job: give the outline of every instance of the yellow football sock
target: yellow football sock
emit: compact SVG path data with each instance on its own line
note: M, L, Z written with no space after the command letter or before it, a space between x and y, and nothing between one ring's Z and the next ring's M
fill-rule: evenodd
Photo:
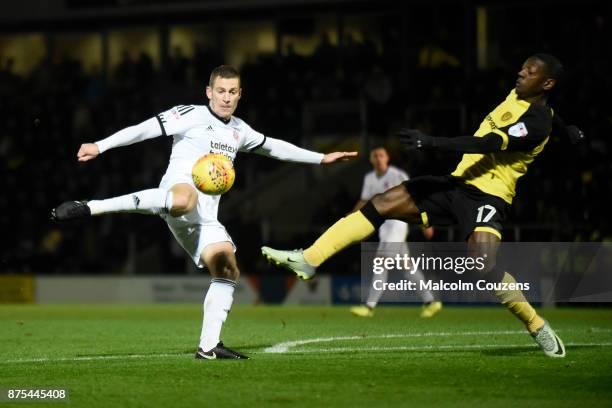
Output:
M375 230L374 226L359 210L341 219L334 224L317 239L313 245L306 249L303 253L304 259L311 265L317 267L329 258L351 244L361 241L371 235Z
M507 309L525 324L529 332L533 333L544 325L544 321L536 312L526 299L520 290L501 290L495 292L495 294L502 304L506 305ZM508 283L517 283L513 276L506 272L501 282Z

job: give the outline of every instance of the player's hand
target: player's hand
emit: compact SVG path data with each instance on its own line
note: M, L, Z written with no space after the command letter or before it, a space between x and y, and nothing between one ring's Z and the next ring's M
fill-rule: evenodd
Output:
M434 229L431 225L430 227L424 228L422 229L422 233L425 239L426 238L428 240L432 240L432 239L434 235Z
M400 141L405 151L406 150L412 150L432 148L435 147L434 137L428 135L417 129L402 129L397 133L400 137Z
M358 153L356 152L335 152L331 153L325 154L321 162L321 164L328 164L340 161L347 161L357 157Z
M574 125L570 125L566 127L566 131L569 138L572 144L576 144L584 142L586 139L583 131L578 128L578 127Z
M100 153L99 149L97 145L93 143L86 143L82 144L77 154L78 162L85 162L93 159L97 157Z

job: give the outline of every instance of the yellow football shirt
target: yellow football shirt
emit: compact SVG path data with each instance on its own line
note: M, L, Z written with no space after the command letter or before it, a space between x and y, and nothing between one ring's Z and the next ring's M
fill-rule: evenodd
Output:
M518 98L513 89L505 100L486 116L475 133L474 137L482 137L493 132L502 138L502 150L498 152L479 154L465 154L452 175L488 194L499 197L511 204L514 196L517 180L526 173L529 165L543 149L548 140L552 127L553 112L548 106L532 104Z

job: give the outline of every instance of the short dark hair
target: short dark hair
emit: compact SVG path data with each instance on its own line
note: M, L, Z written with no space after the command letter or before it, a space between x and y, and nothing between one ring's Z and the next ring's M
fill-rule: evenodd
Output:
M536 53L529 58L540 60L545 66L548 74L548 75L557 82L557 83L561 81L564 75L565 71L564 67L560 60L556 57L552 55L544 53Z
M388 154L387 148L382 144L373 144L371 148L370 147L370 152L371 152L375 150L385 150Z
M212 70L209 81L209 86L212 87L216 78L220 77L229 79L230 78L238 78L240 81L240 75L238 71L234 67L227 65L220 65Z

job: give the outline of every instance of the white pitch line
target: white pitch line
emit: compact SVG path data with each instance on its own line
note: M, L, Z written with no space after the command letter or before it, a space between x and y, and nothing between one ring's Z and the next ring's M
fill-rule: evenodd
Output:
M417 333L395 334L390 334L370 336L348 336L326 337L282 342L266 348L262 351L265 353L286 353L291 348L308 344L317 343L350 340L380 339L389 338L409 338L432 337L465 336L488 335L524 334L526 332L521 330L522 331L484 331L462 332L433 332Z
M379 347L346 347L288 350L295 347L309 344L348 340L382 339L389 338L417 338L439 336L439 337L460 336L491 335L504 335L525 334L524 330L518 331L484 331L462 332L434 332L378 335L372 336L339 336L298 340L279 343L260 351L254 351L253 354L262 353L297 353L334 352L367 351L402 351L446 350L450 349L459 350L471 350L497 348L512 348L529 346L526 344L467 345L411 346ZM92 361L156 358L178 357L190 355L190 353L164 353L160 354L133 354L50 358L17 359L0 361L0 364L59 362ZM610 347L612 343L566 343L566 346L599 347ZM609 329L590 328L591 332L609 332Z
M23 359L19 359L0 361L0 364L17 363L53 362L91 361L100 360L110 360L133 359L146 358L173 357L189 355L185 353L176 353L174 354L166 353L164 354L136 354L114 355L92 356L83 356L59 358L45 358Z
M300 349L284 352L287 354L317 353L337 353L363 351L424 351L447 350L453 350L457 351L466 350L481 350L488 349L511 348L522 348L527 347L537 349L537 345L524 343L525 344L504 344L482 345L445 345L403 346L381 347L374 346L372 347L344 347L330 348L308 349ZM611 347L612 343L566 343L565 347Z

